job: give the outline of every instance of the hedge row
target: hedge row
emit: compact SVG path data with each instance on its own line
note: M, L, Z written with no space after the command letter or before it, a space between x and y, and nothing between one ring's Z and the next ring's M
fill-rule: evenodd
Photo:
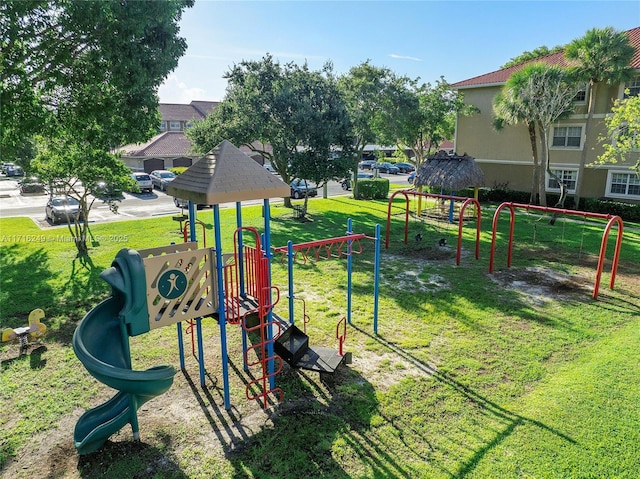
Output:
M356 188L354 192L354 198L359 200L382 199L387 199L390 187L389 184L389 180L385 178L374 178L372 179L358 179Z
M583 211L606 214L616 215L621 217L623 221L632 222L640 222L640 204L635 204L606 199L584 198L581 199L579 208L575 208L574 198L570 196L566 199L564 207L567 209L577 209ZM528 204L530 199L530 193L505 189L495 189L481 188L479 191L478 200L482 203L494 203L511 202ZM559 198L559 194L547 194L547 205L552 206L556 204ZM466 189L455 193L456 196L469 197L473 197L473 189Z

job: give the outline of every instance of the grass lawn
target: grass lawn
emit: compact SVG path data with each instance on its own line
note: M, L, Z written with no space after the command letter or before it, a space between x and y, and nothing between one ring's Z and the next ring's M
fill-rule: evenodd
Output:
M20 357L17 344L0 344L0 476L10 478L302 478L521 478L640 477L640 381L640 228L625 224L619 269L613 291L608 288L616 229L611 232L598 300L591 298L604 223L561 218L552 228L540 215L517 215L512 266L507 268L507 214L499 223L493 275L488 273L492 211L484 208L479 260L474 259L474 232L471 223L465 224L461 265L455 266L457 227L438 220L411 220L408 245L403 244L403 200L394 202L390 247L382 250L378 334L373 334L373 243L364 240L362 253L353 259L353 317L345 346L353 355L353 363L340 368L330 384L321 382L317 374L285 367L275 381L284 391L284 401L265 410L245 397L245 385L256 371L243 372L239 327L227 326L232 410L223 409L218 325L211 319L204 319L206 385L200 387L196 360L191 356L167 393L145 404L139 411L141 442L134 442L128 425L95 454L78 456L73 444L73 429L80 414L110 398L115 393L91 377L77 359L70 344L74 329L85 313L110 293L99 275L122 247L145 248L183 241L171 217L94 225L90 259L79 260L65 227L40 230L29 218L0 219L0 327L23 327L32 308L45 309L46 337ZM284 206L272 206L272 244L276 246L345 235L347 218L352 218L355 232L373 236L376 224L386 225L387 201L358 202L345 197L310 201L309 222L296 221ZM336 348L335 325L346 311L346 259L295 265L295 295L306 300L310 343ZM135 370L169 363L178 368L175 326L130 339ZM283 291L276 312L287 317L287 270L276 258L272 266L273 283ZM224 252L231 252L235 210L221 210ZM243 224L262 228L261 207L243 208ZM207 244L212 244L211 211L198 212L206 227ZM184 346L190 353L191 343L187 333Z

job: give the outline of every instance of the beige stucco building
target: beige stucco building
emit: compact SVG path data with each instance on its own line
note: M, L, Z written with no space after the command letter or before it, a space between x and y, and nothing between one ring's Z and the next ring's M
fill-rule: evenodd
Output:
M604 117L610 113L614 100L623 98L625 88L630 88L632 96L640 94L640 27L626 32L636 52L631 64L637 73L636 77L625 84L596 84L594 124L587 139L584 134L587 115L587 100L586 90L575 97L575 110L569 117L554 124L548 132L550 168L563 179L569 188L569 194L574 193L579 167L581 151L586 148L588 152L587 165L584 174L581 196L587 198L607 198L640 203L640 179L630 167L635 163L635 157L626 162L613 165L591 165L603 151L602 142L605 131ZM522 68L525 63L452 84L453 88L463 93L465 102L478 108L479 112L470 117L458 116L455 137L455 150L460 154L465 152L474 157L485 174L485 185L489 187L499 186L518 191L531 191L533 168L531 145L527 129L525 125L508 126L500 132L493 129L493 117L492 102L512 73ZM559 66L567 66L563 52L558 52L535 60ZM545 182L547 192L555 193L560 191L558 183L547 174Z

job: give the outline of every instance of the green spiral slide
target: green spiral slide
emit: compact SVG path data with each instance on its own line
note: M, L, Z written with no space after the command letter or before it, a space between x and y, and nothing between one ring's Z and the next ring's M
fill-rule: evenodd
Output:
M139 438L137 409L147 401L167 391L172 384L176 370L171 366L159 366L144 371L132 370L129 346L129 336L145 332L144 324L148 324L144 270L139 255L133 250L122 250L116 257L111 267L100 276L112 286L113 295L93 308L83 319L73 334L73 347L76 355L91 375L104 384L118 391L112 398L103 404L87 411L79 418L74 431L74 442L79 454L88 454L100 449L110 436L130 422L135 439Z

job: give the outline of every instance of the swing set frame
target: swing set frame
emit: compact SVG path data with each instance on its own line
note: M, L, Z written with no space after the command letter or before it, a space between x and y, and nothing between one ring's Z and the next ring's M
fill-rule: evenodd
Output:
M463 197L406 190L401 190L393 193L389 199L388 206L385 242L385 248L388 249L390 237L391 215L391 210L394 198L399 195L403 195L405 199L405 210L404 243L408 244L409 216L409 195L416 197L434 198L451 201L450 211L453 212L453 203L457 201L462 202L459 213L458 232L456 261L456 265L460 264L462 244L462 235L465 209L473 203L476 213L476 229L475 258L479 260L480 244L481 220L481 207L479 201L474 198Z
M489 273L493 272L498 221L501 213L505 209L509 210L510 216L507 261L507 267L511 267L515 222L515 208L525 209L528 214L529 210L551 213L556 213L571 216L582 216L585 221L587 217L608 220L603 233L599 255L594 286L592 295L593 299L597 299L605 259L609 233L615 224L617 225L618 231L612 263L610 283L609 288L613 291L619 260L620 250L623 234L623 222L620 216L551 207L506 202L499 205L494 214L492 225L492 235L489 266Z

